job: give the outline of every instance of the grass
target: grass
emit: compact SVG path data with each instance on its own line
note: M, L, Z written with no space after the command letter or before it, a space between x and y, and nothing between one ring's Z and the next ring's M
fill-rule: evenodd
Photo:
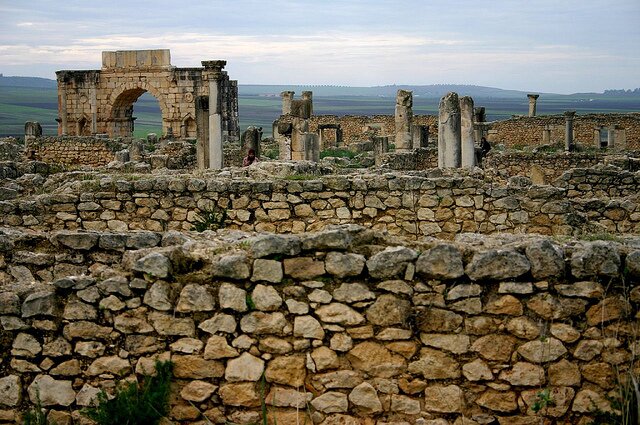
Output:
M162 362L157 361L155 365L157 376L144 376L141 386L134 382L125 385L122 389L118 390L111 400L104 391L98 394L98 406L86 409L83 413L99 425L153 425L159 423L161 419L167 415L169 410L169 396L173 365L170 361Z

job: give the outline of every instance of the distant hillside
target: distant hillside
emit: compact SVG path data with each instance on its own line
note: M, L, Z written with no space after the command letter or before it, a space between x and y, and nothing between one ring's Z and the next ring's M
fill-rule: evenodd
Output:
M298 96L305 90L312 90L314 95L314 113L318 115L328 114L337 115L361 115L394 114L395 96L398 89L412 90L414 94L413 105L413 114L437 114L439 99L449 91L455 91L462 95L473 96L476 106L485 106L488 121L510 118L514 114L526 114L528 110L527 92L469 85L442 85L396 85L372 87L277 85L239 85L239 110L240 126L242 130L250 125L263 126L268 137L273 121L281 114L281 100L279 94L286 90L295 91ZM10 77L0 76L0 137L23 135L25 121L37 121L41 123L45 134L50 135L57 133L57 84L55 80L30 77ZM640 112L640 90L631 90L609 90L604 93L583 93L568 95L542 93L538 101L537 111L540 115L561 113L568 110L576 110L578 114L614 112ZM144 93L134 105L135 127L134 136L142 137L151 132L160 133L162 129L162 119L158 102L150 93Z
M9 87L16 87L39 88L57 88L57 84L56 80L49 79L36 77L24 77L8 76L4 76L0 74L0 87L4 86Z

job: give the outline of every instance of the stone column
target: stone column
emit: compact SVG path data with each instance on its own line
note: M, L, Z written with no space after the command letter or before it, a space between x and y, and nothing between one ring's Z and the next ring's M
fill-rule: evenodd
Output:
M381 165L382 161L382 155L388 152L388 137L384 136L373 136L373 145L375 165L377 166Z
M91 130L92 135L97 133L97 91L95 86L90 88L90 98L91 96L90 103L92 117Z
M594 146L597 150L602 148L601 141L601 127L594 127L593 140Z
M241 139L241 147L242 151L241 153L243 156L246 155L249 149L253 149L256 157L260 158L260 152L261 132L257 127L253 126L249 126L242 134Z
M62 82L60 85L60 103L59 107L60 115L61 131L61 135L68 135L68 121L67 100L66 83Z
M396 132L395 139L395 143L396 151L400 152L412 150L412 135L411 130L413 114L412 111L412 91L398 90L396 98L395 115L395 128Z
M25 123L25 142L28 142L42 136L42 128L39 122L33 121L29 121Z
M486 122L485 107L474 107L474 137L475 141L479 142L483 136L483 127L482 123Z
M320 158L319 139L317 134L313 133L303 133L301 137L304 148L304 159L310 161L314 162L318 162Z
M313 96L312 91L303 91L301 95L301 99L308 102L308 109L309 117L313 115Z
M573 123L576 111L564 111L565 121L565 151L572 151L574 147L573 132Z
M529 100L529 112L528 117L532 117L536 116L536 105L539 94L527 94L527 96Z
M428 147L428 140L429 126L419 125L412 125L412 149L424 148Z
M442 98L439 104L438 146L438 168L459 168L461 165L461 121L460 106L458 94L454 92L450 92Z
M222 144L223 140L222 123L221 92L220 82L222 75L222 71L227 61L215 60L213 61L203 61L202 63L209 78L209 144L209 162L208 167L212 169L222 169L223 165L223 148Z
M280 95L282 99L282 115L286 115L291 113L292 102L295 92L293 91L283 91Z
M550 144L551 138L551 130L550 125L546 124L543 130L542 141L542 143L546 145L549 144Z
M615 135L616 127L617 126L614 125L607 127L607 148L610 149L614 149L615 147Z
M465 96L460 99L461 129L461 166L465 168L472 168L476 166L475 155L474 131L473 120L474 112L472 96Z

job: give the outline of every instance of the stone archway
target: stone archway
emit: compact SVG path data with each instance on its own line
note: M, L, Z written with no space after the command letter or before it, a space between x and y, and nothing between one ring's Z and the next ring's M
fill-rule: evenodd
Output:
M171 65L169 49L151 50L102 52L102 70L78 71L56 71L58 85L59 135L79 135L89 129L92 134L105 133L112 137L132 135L134 118L132 114L134 102L145 92L149 92L158 100L162 113L163 135L179 135L183 138L198 138L198 163L200 168L219 168L223 167L222 142L239 141L238 100L237 81L230 80L224 68L227 61L202 61L203 68L178 68ZM87 125L78 125L84 117Z
M133 133L135 117L132 117L133 105L143 93L148 92L158 101L161 110L163 134L166 134L171 125L171 118L172 114L170 109L165 102L164 97L157 88L145 82L139 82L136 84L132 83L128 83L114 90L110 95L106 110L106 114L109 120L109 124L107 133L111 136L118 136L129 137Z

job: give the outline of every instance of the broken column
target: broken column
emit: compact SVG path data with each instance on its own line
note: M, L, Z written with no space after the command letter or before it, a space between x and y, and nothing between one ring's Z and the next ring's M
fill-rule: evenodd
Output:
M573 123L576 111L564 111L565 121L565 151L571 151L574 149L573 132Z
M439 104L438 147L438 168L459 168L461 165L461 123L460 104L458 94L454 92L450 92L442 98Z
M241 151L242 155L246 155L249 150L251 149L255 152L255 156L259 158L260 156L260 145L262 133L262 127L249 126L241 135Z
M615 145L615 133L616 127L617 126L614 125L607 127L607 147L610 149L614 149Z
M528 117L532 117L536 116L536 108L537 100L539 96L539 94L527 94L527 96L529 100L529 112Z
M461 166L465 168L472 168L476 166L475 155L474 130L473 122L474 110L472 97L468 96L465 96L460 99L461 132Z
M424 148L428 147L428 141L429 125L412 125L412 149Z
M301 95L301 99L303 100L305 104L307 104L309 118L313 113L313 92L311 91L303 91Z
M404 151L408 151L412 149L412 132L411 128L413 115L412 110L412 91L398 90L396 98L395 115L395 128L396 132L395 139L395 143L396 151L400 152Z
M486 120L485 107L474 107L474 139L479 142L484 135L484 124L483 124Z
M545 145L550 144L551 136L551 128L548 124L544 126L542 137L542 143Z
M221 89L220 84L222 76L222 71L227 61L217 60L215 61L202 61L205 71L208 75L209 85L209 115L208 164L204 164L206 168L219 169L223 168L223 148L222 144L223 140L222 123L221 96Z
M388 136L375 136L371 139L373 139L373 145L374 157L375 165L378 166L382 164L382 155L388 152Z
M304 147L304 159L309 161L318 162L320 158L319 139L318 134L312 133L305 133L301 135L302 143Z
M293 91L283 91L280 95L282 99L282 115L287 115L291 113L292 102L295 92Z
M39 122L33 121L29 121L25 123L25 142L28 142L38 137L42 137L42 128Z

